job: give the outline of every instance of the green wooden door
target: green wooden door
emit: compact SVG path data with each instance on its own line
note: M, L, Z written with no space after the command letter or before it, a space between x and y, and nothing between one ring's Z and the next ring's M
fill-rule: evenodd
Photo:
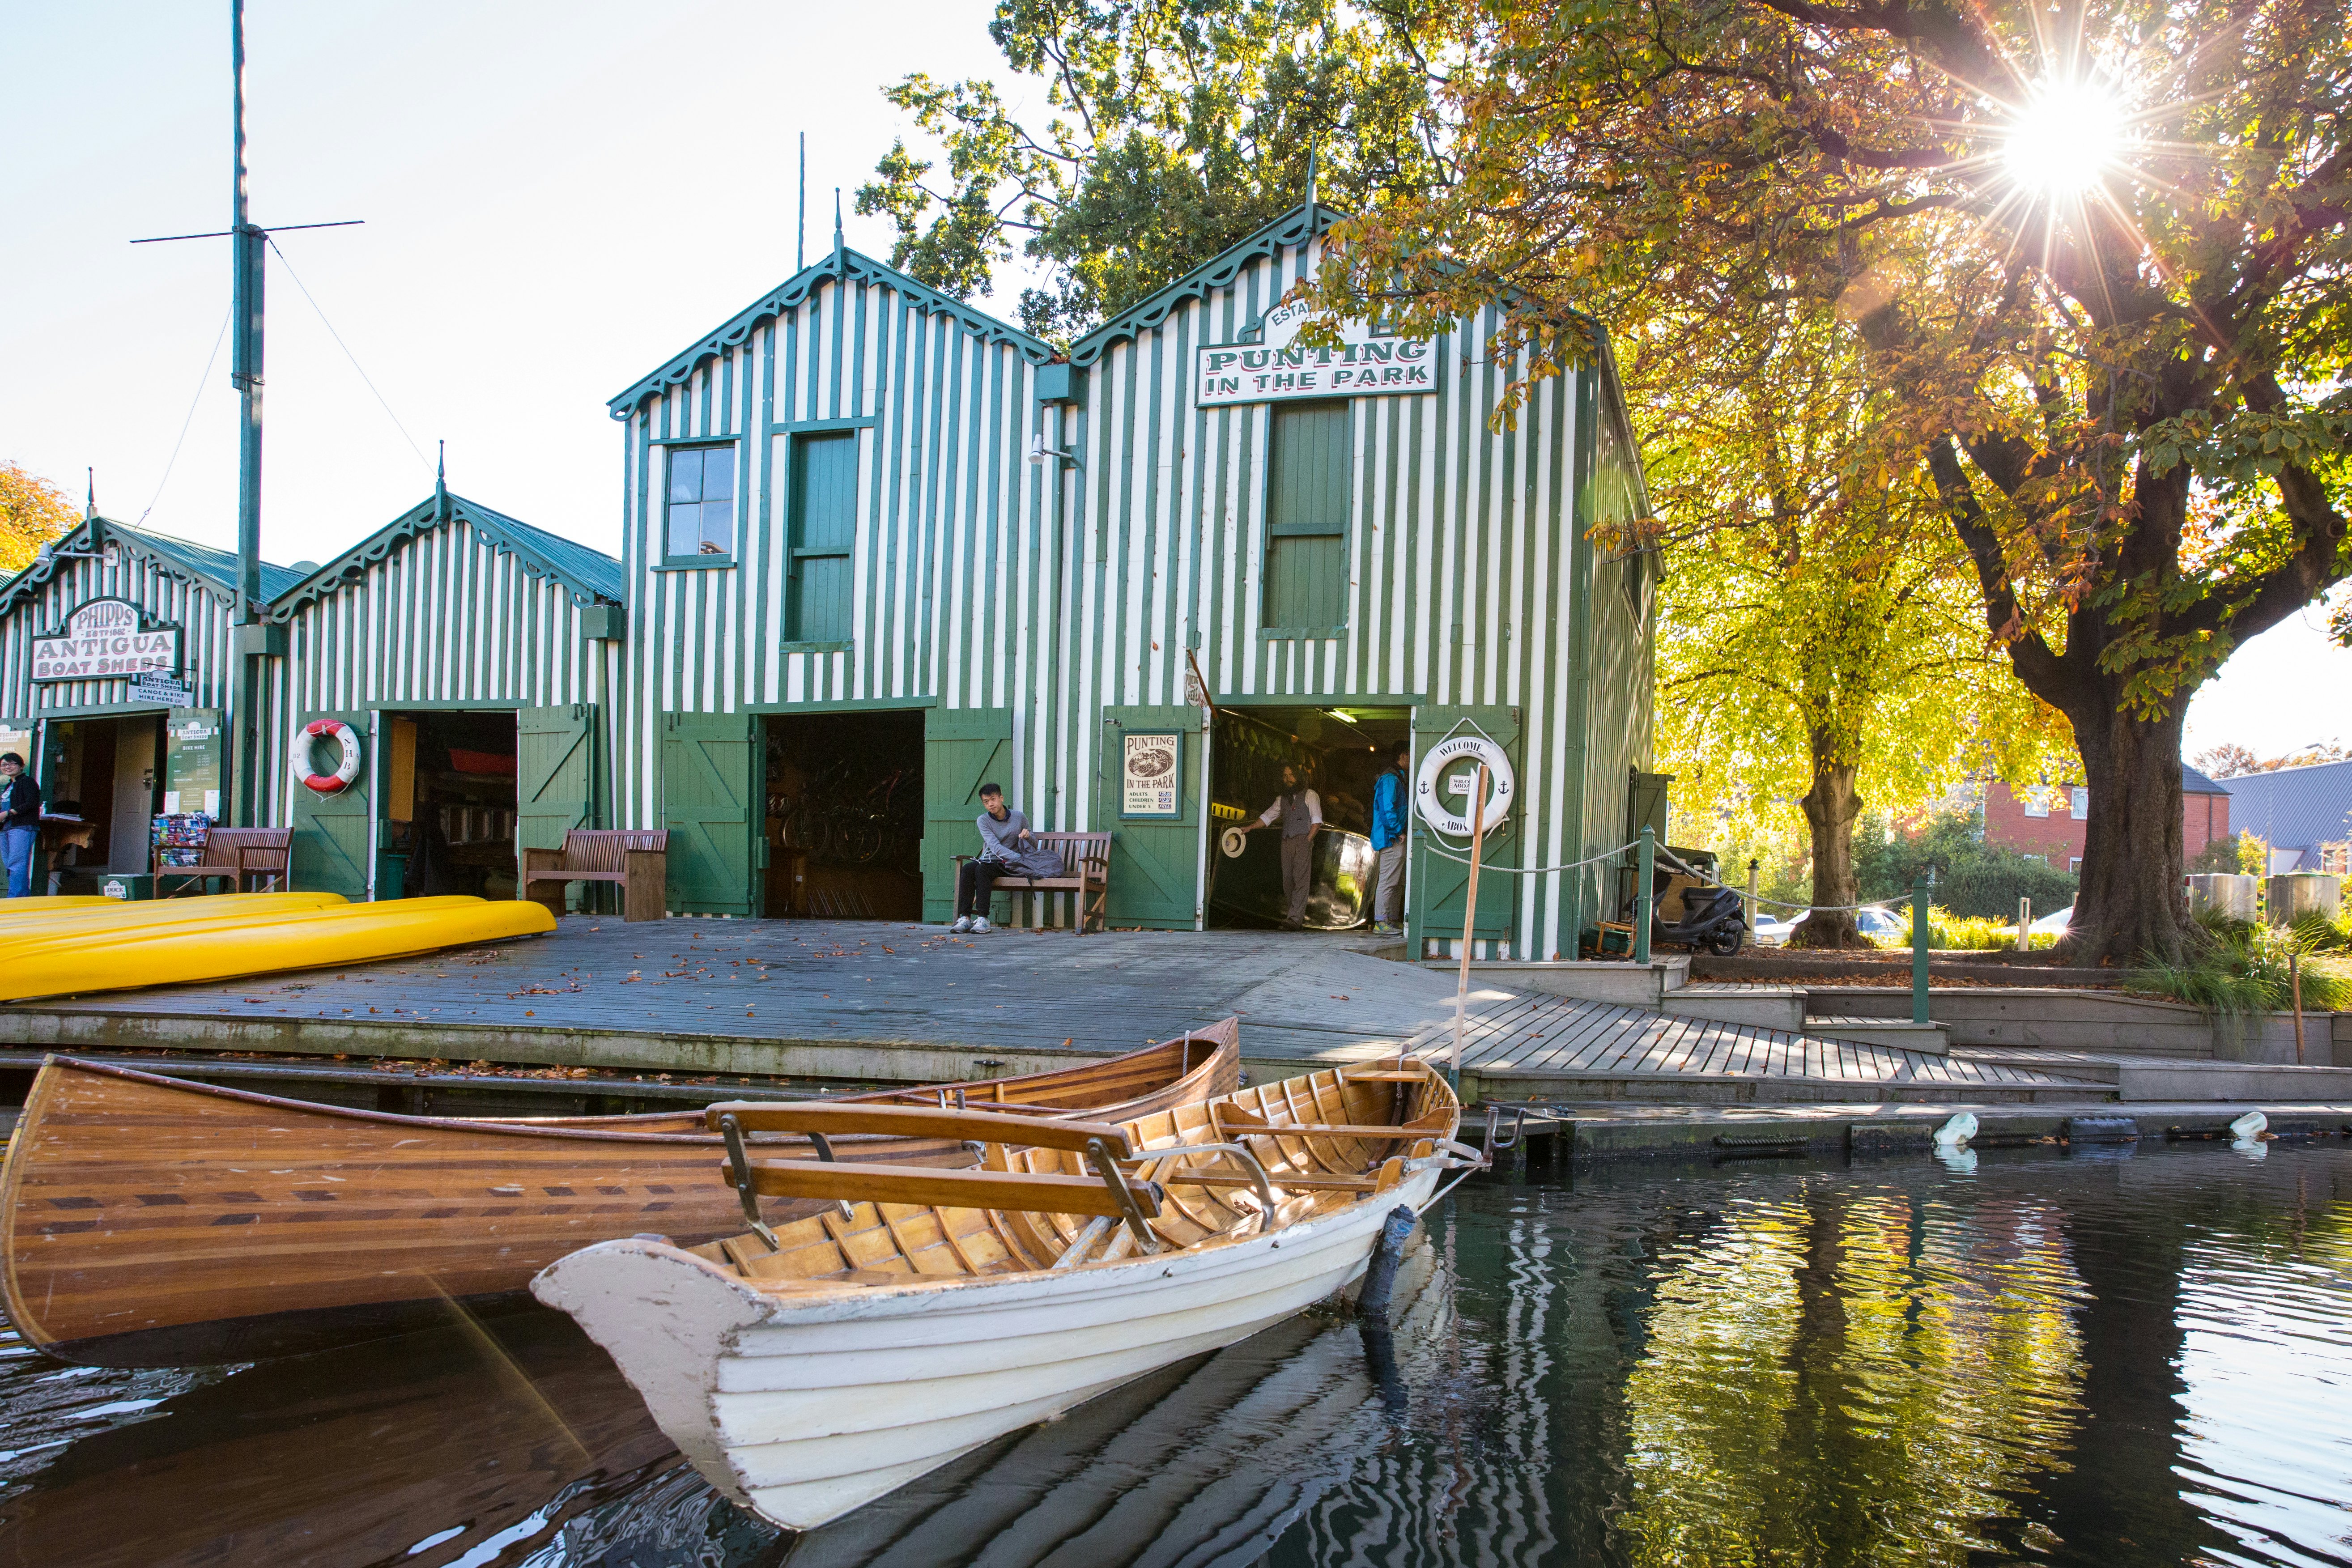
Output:
M1481 858L1485 866L1520 866L1526 816L1517 799L1524 791L1524 758L1518 710L1513 707L1431 705L1414 710L1412 740L1415 777L1426 751L1455 733L1476 730L1503 748L1519 784L1503 826L1487 834ZM1468 865L1430 851L1438 847L1454 855L1467 856L1466 839L1440 840L1416 811L1412 827L1414 860L1408 922L1410 952L1418 958L1423 938L1461 940L1465 917ZM1505 941L1512 937L1519 877L1482 875L1475 931L1477 939Z
M993 782L1011 789L1013 712L1010 708L971 709L933 709L925 713L924 826L921 856L925 921L941 922L952 920L957 855L974 856L981 847L974 821L981 812L978 792L983 783ZM1029 812L1034 825L1043 814L1034 808Z
M678 712L665 715L662 753L663 818L669 834L667 852L667 908L682 913L756 914L753 905L754 808L759 797L758 758L750 715Z
M1108 925L1193 930L1199 923L1202 810L1199 788L1202 737L1202 709L1191 706L1114 706L1105 708L1097 774L1096 827L1114 830L1106 921ZM1181 814L1174 819L1125 816L1124 737L1129 731L1172 732L1181 735L1175 783Z
M561 849L566 831L596 826L595 705L583 703L520 710L518 716L517 853L533 848ZM568 889L573 909L594 884L576 883Z
M370 869L374 851L375 825L371 808L370 786L373 770L371 715L362 711L301 713L292 741L298 760L309 756L308 772L332 774L339 756L331 739L311 739L299 728L320 719L341 720L359 735L363 752L358 775L340 792L323 795L298 783L293 783L289 886L299 890L335 892L355 901L370 897Z

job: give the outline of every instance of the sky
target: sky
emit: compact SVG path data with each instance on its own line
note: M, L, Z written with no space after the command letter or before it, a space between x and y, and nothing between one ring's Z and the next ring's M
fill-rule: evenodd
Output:
M279 563L330 558L430 493L435 442L446 439L451 489L525 521L617 552L620 438L604 403L793 272L798 137L808 133L810 254L830 244L833 187L849 196L907 125L878 89L910 72L996 79L1016 110L1043 107L1043 87L1007 76L986 35L985 0L898 0L887 6L717 1L509 0L500 3L250 0L247 18L252 216L265 226L363 218L364 226L280 235L268 280L262 552ZM234 548L236 399L227 382L227 240L131 246L132 238L222 228L231 195L227 0L0 7L0 53L13 67L0 110L0 453L82 495L87 468L107 516ZM2266 755L2352 734L2352 652L2331 647L2316 609L2247 644L2191 704L2188 752L2231 740ZM887 224L847 215L851 246L887 258ZM1018 279L1011 273L984 308L1011 316Z

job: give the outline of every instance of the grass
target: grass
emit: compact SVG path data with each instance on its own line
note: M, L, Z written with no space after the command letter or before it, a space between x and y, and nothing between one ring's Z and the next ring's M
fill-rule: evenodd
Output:
M2294 928L2281 929L2229 919L2210 910L2200 912L2192 938L2198 950L2180 965L2150 963L2134 988L2190 1004L2220 1016L2288 1010L2294 1004L2291 955L2300 960L2302 1006L2306 1013L2352 1010L2352 956L2347 956L2343 923L2313 915Z

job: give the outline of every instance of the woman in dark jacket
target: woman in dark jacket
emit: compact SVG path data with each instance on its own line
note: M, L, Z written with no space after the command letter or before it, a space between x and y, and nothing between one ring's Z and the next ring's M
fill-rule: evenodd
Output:
M35 848L41 815L41 795L37 784L25 770L24 759L14 752L0 754L0 861L5 861L7 898L20 898L29 895Z

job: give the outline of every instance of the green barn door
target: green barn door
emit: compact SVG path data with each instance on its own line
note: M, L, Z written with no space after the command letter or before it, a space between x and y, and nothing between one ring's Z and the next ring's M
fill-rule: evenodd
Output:
M994 782L1011 790L1013 716L1011 708L969 709L933 708L925 712L924 825L921 857L925 921L940 923L952 920L957 855L974 856L981 847L974 821L982 811L977 791L983 783ZM1031 810L1033 826L1040 814Z
M520 852L530 848L561 849L566 831L596 825L595 705L583 703L520 710L517 715L518 734L517 845L519 879ZM577 883L570 887L572 906L596 884Z
M1409 953L1419 959L1424 939L1461 941L1468 869L1466 863L1430 852L1442 845L1416 809L1412 826L1414 851L1408 924ZM1412 733L1414 780L1425 752L1456 733L1481 732L1501 747L1511 762L1517 785L1515 798L1524 795L1525 778L1518 710L1510 706L1430 706L1414 710ZM1477 939L1507 941L1512 936L1519 877L1482 875L1475 931ZM1524 801L1519 799L1501 827L1488 831L1481 857L1485 866L1518 867L1525 833ZM1448 854L1467 857L1466 839L1442 841ZM1475 763L1457 764L1451 772L1472 771Z
M669 834L667 852L667 908L679 913L756 914L752 900L754 859L753 810L760 790L751 715L678 712L665 716L662 754L663 819Z
M1202 710L1192 706L1116 706L1105 708L1098 766L1096 824L1114 830L1106 924L1188 930L1197 927L1201 910L1202 805L1199 789L1202 734ZM1180 815L1173 818L1128 815L1125 737L1130 731L1180 734L1174 784ZM1136 804L1152 811L1158 803L1139 797Z
M375 832L369 791L373 758L364 753L373 745L370 715L363 711L301 713L292 741L298 763L307 754L309 773L332 774L340 757L332 739L308 737L299 727L320 719L341 720L360 737L363 752L358 775L340 792L322 795L297 781L290 784L292 798L289 886L299 890L335 892L355 901L368 898Z

